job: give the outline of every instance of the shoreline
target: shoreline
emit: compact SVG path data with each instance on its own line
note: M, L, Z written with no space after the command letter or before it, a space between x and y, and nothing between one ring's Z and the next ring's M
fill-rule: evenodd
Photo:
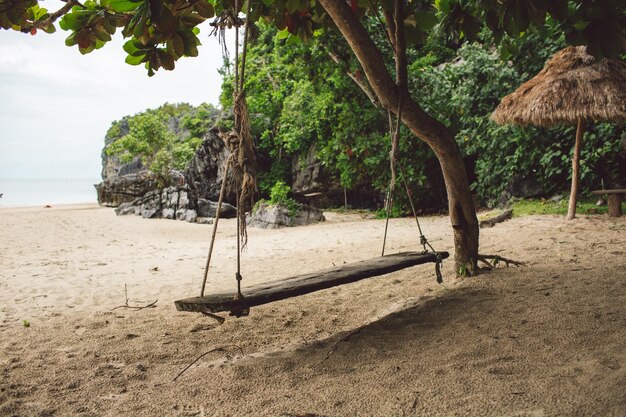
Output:
M48 210L54 210L58 211L67 210L86 209L107 208L112 208L114 207L102 206L97 202L78 202L74 203L48 204L26 205L4 206L0 205L0 212L7 211L25 211ZM48 205L51 207L46 207Z

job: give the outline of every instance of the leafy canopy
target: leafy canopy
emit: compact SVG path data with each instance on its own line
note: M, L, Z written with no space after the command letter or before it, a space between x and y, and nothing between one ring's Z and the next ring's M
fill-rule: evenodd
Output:
M102 47L120 27L122 35L129 39L124 45L127 64L144 65L151 77L158 69L173 70L177 60L184 56L198 56L199 24L216 16L233 16L248 11L248 2L229 0L88 0L83 3L70 0L59 10L52 13L40 7L37 0L0 0L0 27L35 34L38 28L53 33L55 20L62 17L59 26L70 33L66 41L67 46L77 46L80 52L85 54ZM564 33L569 43L588 45L589 51L596 56L616 56L624 52L625 40L626 13L622 0L550 0L408 0L405 8L404 29L408 43L422 44L432 30L440 31L453 40L473 40L477 38L484 21L497 41L505 40L504 36L517 37L531 27L555 27ZM252 22L263 20L273 23L280 31L278 35L293 43L313 38L323 29L332 27L332 23L319 2L312 0L250 0L248 19ZM354 14L360 17L385 15L393 10L393 2L389 0L349 0ZM515 52L514 44L503 42L504 52Z

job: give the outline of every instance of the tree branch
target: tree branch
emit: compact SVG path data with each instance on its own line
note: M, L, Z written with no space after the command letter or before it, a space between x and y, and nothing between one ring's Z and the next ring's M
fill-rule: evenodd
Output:
M52 24L61 17L68 13L72 8L73 6L77 5L85 7L76 0L68 0L64 6L55 12L50 14L48 18L44 20L37 22L33 22L32 24L26 25L21 26L20 31L26 33L30 32L33 29L44 29Z
M353 81L366 95L371 102L377 109L382 110L382 106L380 102L365 79L361 76L355 73L350 72L344 60L342 60L339 56L332 52L327 52L333 61L342 66L346 73Z

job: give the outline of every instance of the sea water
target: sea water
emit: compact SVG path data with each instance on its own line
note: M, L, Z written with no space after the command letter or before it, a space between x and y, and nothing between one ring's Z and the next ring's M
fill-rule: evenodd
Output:
M36 206L83 203L97 203L97 194L94 185L99 183L100 179L0 179L0 193L2 196L0 199L0 207Z

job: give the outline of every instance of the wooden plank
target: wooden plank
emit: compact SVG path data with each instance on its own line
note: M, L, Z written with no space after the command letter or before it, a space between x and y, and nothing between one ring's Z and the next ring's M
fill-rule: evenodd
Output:
M612 194L626 194L626 189L608 189L604 190L595 190L590 193L597 195Z
M244 300L234 300L234 291L227 291L201 297L196 297L175 301L176 308L180 311L203 312L241 311L247 308L297 296L340 285L354 282L364 279L389 273L420 264L437 262L435 253L404 252L338 266L313 273L295 276L253 286L242 289ZM438 252L443 260L450 255L446 252Z

